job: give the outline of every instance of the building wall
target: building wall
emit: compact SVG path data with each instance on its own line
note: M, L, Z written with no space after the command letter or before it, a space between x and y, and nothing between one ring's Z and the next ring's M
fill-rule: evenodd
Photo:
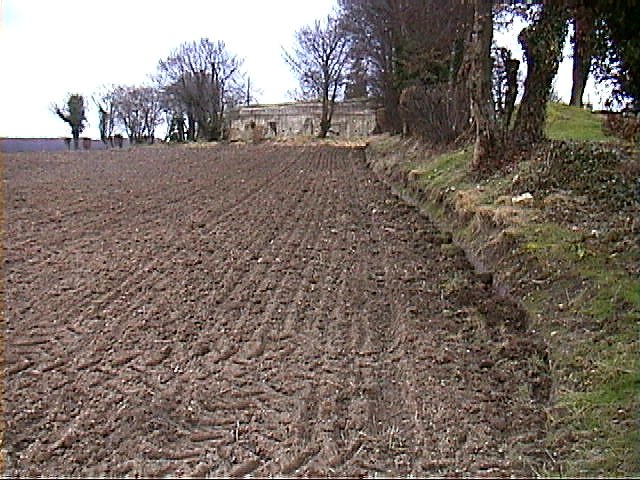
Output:
M260 105L241 107L228 112L230 130L229 134L230 140L241 140L250 141L265 138L288 138L300 136L316 136L319 132L322 105L318 103L292 103L269 105ZM375 110L369 102L361 101L349 101L336 104L329 135L344 138L355 138L370 135L375 130L376 124Z

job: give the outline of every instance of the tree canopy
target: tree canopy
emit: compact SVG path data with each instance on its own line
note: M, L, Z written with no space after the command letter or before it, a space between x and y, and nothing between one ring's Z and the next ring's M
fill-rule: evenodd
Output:
M245 97L244 78L240 70L243 60L228 51L223 41L213 42L207 38L203 38L198 41L183 43L166 58L158 63L158 72L156 77L162 91L164 108L172 115L172 125L187 125L187 140L201 139L206 140L217 140L223 137L223 118L226 107L241 104Z
M65 106L61 107L55 104L53 105L52 110L56 115L70 126L74 143L74 148L77 150L79 146L79 136L84 129L86 124L85 105L84 97L82 95L75 93L68 96Z
M590 8L595 19L594 70L598 79L602 81L611 81L614 87L614 99L620 104L635 104L636 109L640 100L640 2L636 0L595 0L591 2L584 2L586 8Z

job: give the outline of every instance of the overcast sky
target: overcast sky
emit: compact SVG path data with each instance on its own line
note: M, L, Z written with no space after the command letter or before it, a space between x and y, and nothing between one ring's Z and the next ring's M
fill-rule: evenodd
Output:
M87 100L103 86L114 84L141 85L156 71L157 63L182 43L206 37L213 41L223 40L230 52L244 58L244 71L250 76L253 86L259 90L258 100L266 104L290 100L286 93L296 87L296 81L282 58L282 47L290 49L297 29L329 14L335 6L335 0L108 0L0 0L2 16L0 26L0 137L69 137L69 127L49 111L52 101L62 105L69 93L82 93ZM91 103L88 113L89 124L83 135L99 138L97 112ZM568 99L570 88L570 68L566 65L556 88L564 99Z
M251 78L252 86L262 91L257 100L267 103L286 101L288 91L296 88L296 82L282 58L281 47L291 48L296 30L330 14L336 0L108 0L0 0L2 7L0 34L0 137L51 137L70 136L67 125L50 112L48 107L52 102L63 103L68 93L78 92L88 98L103 85L117 84L136 85L144 83L150 74L155 73L158 61L165 58L182 43L206 37L213 41L223 40L230 52L244 58L244 70ZM92 104L88 116L90 124L83 134L99 139L98 120L95 108Z

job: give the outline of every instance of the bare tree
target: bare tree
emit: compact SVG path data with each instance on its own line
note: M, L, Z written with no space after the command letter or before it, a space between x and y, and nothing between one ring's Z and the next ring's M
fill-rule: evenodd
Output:
M324 24L319 21L296 32L296 45L292 53L283 50L283 55L286 62L298 76L300 88L292 96L299 100L320 100L322 104L322 112L320 137L325 137L330 129L335 102L343 92L347 62L347 42L340 24L337 19L329 16Z
M291 54L284 49L284 59L298 77L301 89L305 96L319 99L322 103L322 110L319 137L324 138L330 130L333 113L336 100L343 89L348 58L347 39L339 22L336 18L329 16L324 24L317 20L313 26L306 26L296 32L296 44Z
M394 0L339 0L343 24L350 40L350 57L355 58L362 58L371 72L370 85L372 95L380 99L385 111L386 125L382 125L383 129L396 133L400 132L402 128L399 111L399 101L402 88L396 81L398 61L397 61L400 32L398 16L398 9L394 7Z
M142 138L142 124L140 108L135 87L125 86L116 86L113 92L116 116L118 123L122 125L129 139L130 144L135 144Z
M147 86L135 87L120 86L115 88L112 94L115 108L115 115L116 121L122 125L128 136L131 144L142 143L144 142L153 143L155 134L155 129L162 121L162 111L159 93L155 88Z
M146 86L144 87L140 87L140 94L144 101L142 104L143 112L143 129L144 135L148 140L148 142L153 143L155 139L155 128L162 123L162 108L160 95L158 89L150 86Z
M98 109L99 121L99 127L101 139L104 145L113 147L113 135L115 130L116 120L116 106L113 91L115 87L108 90L106 89L92 97L95 105Z
M251 78L247 76L246 82L243 83L242 89L244 93L244 97L240 103L239 98L230 99L236 106L241 103L247 106L253 103L259 102L258 97L263 93L261 89L256 88L251 82Z
M363 63L368 77L367 90L370 95L379 99L385 111L386 125L380 125L386 130L397 133L403 130L403 123L399 109L402 91L407 88L417 86L426 91L443 90L458 90L454 87L462 62L463 50L472 19L471 2L454 0L338 0L342 20L350 41L350 53L354 67L360 68ZM452 83L447 89L443 84L448 82Z
M220 41L214 43L204 37L199 42L184 43L170 54L166 59L159 62L157 80L162 88L163 105L166 112L173 110L173 123L183 129L186 122L186 134L187 140L203 139L208 140L216 140L223 137L223 118L227 107L240 102L245 96L240 69L243 61L227 51L224 42Z

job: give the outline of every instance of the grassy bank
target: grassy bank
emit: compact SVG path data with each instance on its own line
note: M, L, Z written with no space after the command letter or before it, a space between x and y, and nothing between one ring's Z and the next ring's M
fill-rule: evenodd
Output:
M366 150L370 166L404 195L413 198L444 230L449 230L479 270L492 270L495 288L518 300L530 315L530 328L543 336L547 344L553 387L547 409L548 429L546 444L549 459L540 468L540 475L575 477L596 476L640 476L638 413L640 405L639 321L640 317L640 203L640 169L637 147L613 141L603 134L597 116L572 107L552 105L548 114L547 135L555 140L526 160L491 177L479 181L469 169L471 147L434 155L417 144L394 137L383 136L372 139Z

